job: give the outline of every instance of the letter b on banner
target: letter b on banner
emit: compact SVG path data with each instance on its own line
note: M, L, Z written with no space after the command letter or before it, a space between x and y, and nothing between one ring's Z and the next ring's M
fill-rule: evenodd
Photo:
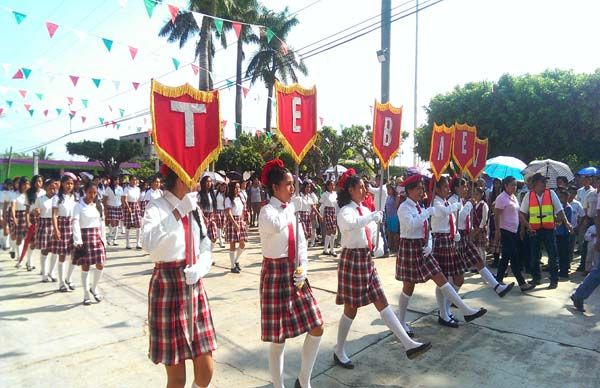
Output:
M387 168L389 163L395 156L400 146L401 138L402 107L398 108L393 107L389 103L381 104L376 101L374 106L373 133L372 143L374 151L378 156L382 164L382 168Z

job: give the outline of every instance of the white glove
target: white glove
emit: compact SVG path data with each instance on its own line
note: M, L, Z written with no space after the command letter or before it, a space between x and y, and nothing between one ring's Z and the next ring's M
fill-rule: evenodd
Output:
M179 204L177 209L182 217L186 215L197 208L197 199L195 193L189 193L184 196Z
M373 250L373 257L382 257L384 254L384 250L383 243L382 239L380 239L380 243L377 247L376 245L374 252Z
M380 223L383 219L383 212L381 211L375 211L370 214L371 220L377 223Z
M420 215L423 219L427 219L428 218L433 214L433 207L428 207L430 208L422 208L421 211Z
M432 252L432 247L428 246L424 246L423 249L423 255L426 256L430 255Z
M457 242L459 242L461 239L461 235L459 233L455 233L454 237L454 241Z
M193 285L197 283L201 277L201 268L199 264L200 264L198 261L197 263L191 266L187 265L184 269L186 284L191 285Z
M459 202L457 202L450 205L451 211L455 212L460 210L462 208L462 204Z
M295 270L293 278L294 280L294 284L297 288L301 288L303 285L306 279L308 274L307 268L307 264L308 263L304 262Z

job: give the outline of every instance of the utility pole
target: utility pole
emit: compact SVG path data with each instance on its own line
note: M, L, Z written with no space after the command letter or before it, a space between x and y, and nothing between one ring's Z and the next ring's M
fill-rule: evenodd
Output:
M382 0L381 7L381 51L380 49L381 58L379 58L381 65L381 103L385 103L389 101L390 77L390 52L391 30L391 0Z
M414 73L414 92L413 131L413 165L416 166L417 164L417 154L414 150L414 147L416 144L417 114L418 112L417 91L418 79L418 28L419 22L418 17L419 13L419 0L416 0L415 25L415 50Z

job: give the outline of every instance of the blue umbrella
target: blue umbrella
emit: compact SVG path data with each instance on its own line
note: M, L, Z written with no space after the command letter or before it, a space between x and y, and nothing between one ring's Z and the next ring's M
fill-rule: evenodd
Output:
M523 174L520 172L528 166L522 161L516 158L507 156L499 156L488 160L485 167L484 172L489 176L493 178L503 179L508 176L512 176L518 180L523 182Z
M594 176L596 175L598 171L596 167L590 167L592 166L584 168L580 170L579 170L577 174L584 176Z

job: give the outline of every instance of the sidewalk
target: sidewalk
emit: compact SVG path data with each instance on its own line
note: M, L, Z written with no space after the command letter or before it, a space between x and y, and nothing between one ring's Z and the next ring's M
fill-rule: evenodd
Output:
M589 387L600 387L600 319L600 292L595 293L586 303L587 312L582 314L572 310L569 295L582 279L580 274L573 275L570 281L560 282L557 290L545 290L547 283L525 296L516 288L501 300L482 281L479 275L468 274L460 294L474 307L485 306L489 311L486 316L456 330L438 326L433 282L417 286L409 307L408 317L418 337L432 342L433 349L417 360L409 361L398 341L385 326L373 306L361 308L350 331L348 352L357 367L351 371L333 366L332 353L342 307L334 305L337 280L336 258L319 256L320 248L310 249L309 277L326 322L324 335L312 382L313 387ZM67 294L58 292L58 283L40 283L39 268L31 272L14 268L15 261L5 251L0 253L0 387L165 387L166 380L163 366L154 366L147 358L147 289L152 266L142 251L125 251L122 239L119 247L108 248L108 261L100 287L106 299L101 303L83 307L81 287ZM216 366L212 387L269 387L268 345L260 341L260 314L258 289L261 260L256 229L252 229L247 250L242 257L242 273L238 275L229 273L229 258L226 250L215 248L216 265L205 279L220 348L214 354ZM395 258L375 260L389 302L395 309L402 285L394 279ZM289 341L286 346L286 384L292 387L300 366L300 352L303 336ZM80 272L77 268L74 274L75 285L80 286ZM188 364L188 387L192 381L191 364ZM34 265L40 267L37 252Z

